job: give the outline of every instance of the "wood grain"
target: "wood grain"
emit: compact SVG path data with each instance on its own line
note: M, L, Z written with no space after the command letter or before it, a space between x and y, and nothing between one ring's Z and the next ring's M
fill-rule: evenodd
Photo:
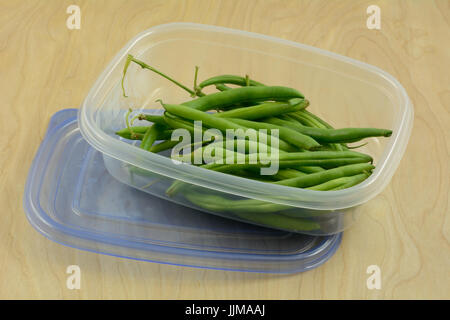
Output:
M292 1L246 0L201 1L75 0L70 1L50 0L0 0L0 95L2 102L0 109L0 167L0 213L0 298L103 299L164 299L168 298L219 299L235 298L252 299L383 299L450 298L449 138L450 72L450 1L402 1ZM22 196L28 169L45 132L50 116L59 109L79 106L96 78L116 52L133 36L149 27L175 21L186 21L230 27L279 37L311 45L351 57L378 66L395 76L406 89L415 107L414 129L405 155L391 183L381 194L367 204L366 211L357 224L345 232L341 248L325 265L305 273L281 276L195 269L133 261L76 250L49 241L33 229L26 219L22 205ZM80 5L83 20L79 31L66 29L66 7L71 4ZM79 265L82 271L82 286L80 290L67 290L66 285L66 267L73 264ZM368 290L366 286L366 268L373 264L380 266L382 274L382 290ZM379 31L366 29L366 7L376 3L381 9L382 25Z

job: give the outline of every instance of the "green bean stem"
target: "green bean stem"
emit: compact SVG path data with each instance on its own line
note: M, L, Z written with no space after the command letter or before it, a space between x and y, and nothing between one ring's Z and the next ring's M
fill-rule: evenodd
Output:
M126 97L125 90L123 86L124 79L130 62L133 62L137 64L143 68L143 69L147 69L163 77L188 92L190 95L195 96L200 93L192 90L170 77L158 70L142 61L135 58L130 54L128 54L123 73L122 82L123 96Z
M225 91L233 89L224 84L216 84L215 86L217 90L221 91Z

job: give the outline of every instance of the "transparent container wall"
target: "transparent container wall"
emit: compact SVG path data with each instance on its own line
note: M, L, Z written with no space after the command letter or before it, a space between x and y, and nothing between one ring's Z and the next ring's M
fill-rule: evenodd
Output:
M192 24L172 24L156 27L139 35L122 50L101 76L89 94L80 113L80 128L86 140L103 153L108 171L120 181L154 195L208 212L261 225L297 232L312 234L331 234L339 232L351 225L364 208L363 204L381 191L392 177L406 146L412 126L412 109L405 91L396 80L382 71L371 66L317 49L267 37L233 30ZM279 85L293 87L301 91L310 102L308 109L336 127L373 127L391 129L394 134L389 138L371 138L364 140L369 143L358 150L369 154L373 157L376 168L371 176L363 183L346 190L322 192L275 186L269 186L250 180L245 181L228 178L223 174L206 170L201 172L175 167L169 159L165 162L136 148L131 149L124 144L132 142L117 137L114 132L125 127L124 115L130 107L136 112L162 109L155 100L161 99L166 103L180 103L192 99L188 93L160 76L131 63L124 82L127 98L122 95L121 83L123 68L128 53L169 75L187 86L193 87L194 66L199 66L199 80L222 74L248 75L253 79L269 85ZM267 207L272 203L284 204L283 210L275 210L256 216L259 211L248 205L248 210L216 208L195 203L195 196L185 197L183 191L169 198L165 192L175 179L191 182L191 191L214 197L224 197L225 201L257 199L270 202L262 208L269 211ZM273 223L273 215L282 213L286 223Z
M355 222L360 212L364 209L364 204L343 210L315 210L266 202L229 194L211 189L190 184L139 168L108 156L104 155L105 166L110 174L122 182L145 192L188 207L230 219L276 229L292 232L313 235L329 235L339 233Z
M269 85L278 85L294 87L303 93L311 103L308 109L336 127L368 127L389 128L395 130L395 126L402 114L398 107L401 103L391 85L384 78L353 65L305 50L280 45L276 46L260 39L240 38L232 34L221 33L220 36L210 31L176 29L142 38L130 51L135 57L148 63L189 87L193 86L194 66L200 66L199 79L202 80L215 75L225 74L250 75L251 78ZM131 107L135 110L155 109L162 108L155 100L160 99L167 103L180 103L192 99L188 93L160 76L135 64L130 65L124 84L128 98L123 98L120 84L120 80L125 57L112 72L116 75L107 77L108 85L99 97L103 100L95 104L101 113L96 119L101 129L113 137L116 130L124 127L123 111ZM376 160L380 158L390 140L383 138L369 138L368 145L360 150L371 154Z

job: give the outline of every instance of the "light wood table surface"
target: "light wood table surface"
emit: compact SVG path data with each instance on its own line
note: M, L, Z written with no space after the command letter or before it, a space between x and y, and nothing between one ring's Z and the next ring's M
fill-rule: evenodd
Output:
M0 169L0 298L103 299L231 299L383 299L450 298L449 132L450 84L450 1L394 1L314 1L224 0L220 1L54 0L0 0L0 96L1 102ZM228 27L270 35L314 46L351 57L378 66L396 77L406 89L415 107L414 129L406 152L389 186L367 206L367 211L354 226L344 233L342 246L324 266L304 273L283 276L197 269L134 261L77 250L54 243L37 233L27 221L22 204L24 185L30 164L43 138L50 116L60 109L79 106L98 75L121 47L136 34L152 26L177 21L194 22ZM81 290L68 290L66 286L66 267L79 264L82 274ZM66 9L71 3L81 7L81 30L69 30L66 26ZM382 286L380 290L369 290L366 285L368 265L379 265L381 272ZM375 4L381 8L381 30L370 30L366 27L367 7Z

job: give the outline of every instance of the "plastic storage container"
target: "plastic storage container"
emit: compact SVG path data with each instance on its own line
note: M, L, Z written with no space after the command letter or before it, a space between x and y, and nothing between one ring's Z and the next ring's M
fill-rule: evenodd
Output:
M303 271L319 266L331 257L340 244L341 234L324 237L296 234L259 227L208 214L166 201L137 190L118 181L109 174L104 166L103 155L92 147L82 138L78 126L76 109L68 109L56 113L52 118L46 135L36 155L29 173L24 196L24 207L31 224L45 236L59 243L90 251L148 261L208 268L257 272L288 273Z
M106 167L110 173L120 181L156 196L217 215L269 227L313 235L326 235L338 233L352 224L364 209L363 204L380 193L389 182L397 167L406 147L411 131L413 119L413 107L404 89L396 79L380 69L352 59L312 47L284 40L252 33L211 26L185 23L175 23L154 27L138 35L121 50L100 76L86 98L79 113L81 131L85 139L103 154ZM249 74L251 78L270 85L282 85L298 88L311 103L309 109L337 127L374 127L392 129L394 134L389 138L374 138L366 139L369 143L360 150L373 156L376 168L371 176L361 184L345 190L322 192L269 184L207 170L186 164L176 164L163 155L149 153L117 137L113 132L124 127L124 114L130 106L138 112L159 107L156 98L169 103L179 103L191 99L188 94L165 79L133 64L129 68L125 83L128 98L122 97L121 80L124 63L128 52L188 85L193 82L194 66L200 66L199 80L218 74ZM279 211L261 212L261 207L237 211L228 205L214 205L236 199L254 199L281 206ZM194 198L183 191L170 198L166 193L167 188L177 179L187 184L186 190L196 191ZM196 201L201 197L211 199L210 203Z

